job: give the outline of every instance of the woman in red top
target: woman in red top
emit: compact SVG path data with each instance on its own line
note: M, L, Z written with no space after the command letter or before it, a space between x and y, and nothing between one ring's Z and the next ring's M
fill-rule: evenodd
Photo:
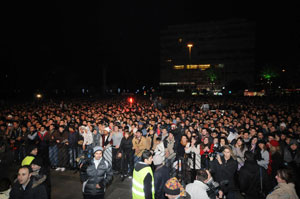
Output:
M209 154L211 154L214 150L213 151L214 144L213 144L209 142L209 138L208 137L204 137L206 138L203 138L203 141L200 146L201 163L201 168L207 168L208 170L209 166Z

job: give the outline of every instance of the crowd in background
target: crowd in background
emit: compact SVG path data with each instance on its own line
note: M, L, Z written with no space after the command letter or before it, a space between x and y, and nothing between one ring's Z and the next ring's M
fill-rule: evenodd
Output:
M93 147L100 146L107 150L111 151L111 163L115 175L121 175L122 179L132 176L134 164L139 161L144 150L151 150L158 160L169 168L170 176L177 176L181 181L183 185L193 182L196 178L196 172L200 169L209 169L213 177L220 185L229 198L232 193L238 191L244 195L248 196L258 191L268 195L277 185L276 176L279 169L285 167L291 168L294 172L296 187L299 192L299 183L300 151L299 146L300 142L300 107L297 101L275 99L271 101L264 98L214 98L206 99L185 99L167 100L162 103L143 99L130 103L126 99L94 100L49 102L35 104L24 104L1 108L0 117L0 164L20 163L32 150L32 146L36 146L38 150L37 156L42 160L43 167L48 168L58 172L67 169L79 169L82 160L91 156ZM249 173L258 173L256 180L249 180ZM255 157L250 160L245 157L245 152L251 152ZM208 104L209 108L202 104Z

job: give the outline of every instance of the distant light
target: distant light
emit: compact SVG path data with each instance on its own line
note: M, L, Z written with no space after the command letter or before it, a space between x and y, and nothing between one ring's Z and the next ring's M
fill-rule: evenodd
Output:
M188 43L187 46L188 47L190 48L194 46L193 45L192 43Z
M129 99L128 97L128 101L131 105L132 104L134 100L133 99L131 96Z
M233 91L229 91L229 94L233 93L231 92Z
M179 43L180 43L184 40L181 38L178 39Z
M283 69L282 68L282 72L285 72L287 70Z
M42 97L42 95L41 94L37 94L36 97L37 99L41 99Z
M222 87L222 89L225 89L225 87Z

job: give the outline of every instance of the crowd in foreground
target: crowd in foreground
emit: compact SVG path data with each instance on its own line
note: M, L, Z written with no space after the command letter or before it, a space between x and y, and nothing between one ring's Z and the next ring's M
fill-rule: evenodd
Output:
M121 179L132 178L133 184L133 198L173 198L180 197L201 198L218 197L235 198L237 191L246 198L266 197L271 198L298 198L295 191L299 194L299 180L300 154L299 145L300 125L300 107L297 101L275 99L271 101L264 98L213 98L203 100L182 99L163 101L135 100L139 103L130 103L125 99L119 99L59 102L52 102L3 107L0 114L1 164L13 163L22 165L18 172L18 180L12 185L11 198L24 198L25 192L31 196L24 183L47 198L51 198L50 170L54 172L62 172L68 169L78 169L83 183L83 198L99 198L104 197L106 187L114 176L119 175ZM8 186L7 180L3 178L0 192L6 191L4 185ZM20 187L23 187L18 197L14 196L16 189L20 191ZM24 180L21 176L28 176ZM178 186L181 190L178 195Z

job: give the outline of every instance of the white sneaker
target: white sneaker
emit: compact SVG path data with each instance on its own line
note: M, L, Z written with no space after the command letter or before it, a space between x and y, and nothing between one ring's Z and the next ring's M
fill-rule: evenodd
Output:
M60 171L61 169L62 168L58 167L54 170L56 171Z
M63 167L60 169L63 173L65 170L65 168Z

